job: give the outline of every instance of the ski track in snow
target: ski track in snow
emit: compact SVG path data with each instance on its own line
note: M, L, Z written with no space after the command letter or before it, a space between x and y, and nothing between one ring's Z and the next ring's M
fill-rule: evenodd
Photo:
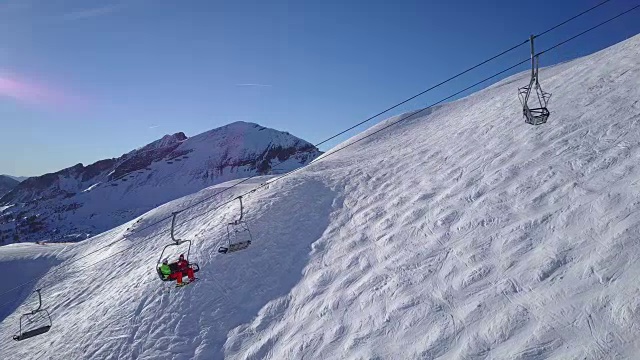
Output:
M192 259L201 265L197 283L178 289L157 279L154 267L163 246L171 241L165 232L169 223L136 234L137 229L216 191L216 186L166 204L135 220L78 244L51 248L36 245L0 248L0 262L18 270L20 261L33 261L35 273L24 272L22 280L0 284L4 292L29 277L47 273L37 284L6 296L22 307L6 310L0 328L0 358L73 359L508 359L628 359L640 354L639 245L640 123L640 35L590 56L541 70L542 86L553 94L549 124L529 127L522 120L515 87L525 85L527 73L517 75L461 100L432 109L425 115L414 117L246 197L245 206L255 241L248 249L224 256L216 252L224 237L226 223L237 216L235 203L215 212L206 212L227 199L221 197L199 205L179 215L178 237L193 239ZM18 318L34 302L26 297L36 287L42 287L44 304L52 314L54 326L49 333L19 343L8 340L16 329ZM64 262L126 237L123 241L67 267ZM81 268L122 250L125 254L80 272ZM265 180L257 178L233 190L238 195ZM344 143L354 141L386 124L382 123ZM180 222L202 212L206 214L187 223Z

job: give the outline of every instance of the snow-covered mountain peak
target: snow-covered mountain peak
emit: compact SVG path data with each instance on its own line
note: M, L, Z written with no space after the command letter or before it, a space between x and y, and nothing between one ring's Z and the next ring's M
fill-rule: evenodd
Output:
M206 132L193 137L200 141L202 137L207 139L216 138L222 140L229 139L242 140L243 144L247 144L251 145L253 141L270 141L278 144L285 140L297 141L302 143L303 141L290 135L288 132L284 132L264 127L254 123L241 121L237 121Z
M245 131L248 129L254 128L259 129L265 129L265 127L255 123L243 121L234 121L218 128L218 130L222 131L237 130Z

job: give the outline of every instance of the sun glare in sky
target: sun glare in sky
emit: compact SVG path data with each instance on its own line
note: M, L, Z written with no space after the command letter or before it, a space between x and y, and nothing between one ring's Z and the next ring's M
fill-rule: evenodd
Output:
M40 83L29 80L24 77L13 74L0 72L0 97L10 98L25 104L40 106L51 108L62 109L77 108L80 103L79 99L59 89Z

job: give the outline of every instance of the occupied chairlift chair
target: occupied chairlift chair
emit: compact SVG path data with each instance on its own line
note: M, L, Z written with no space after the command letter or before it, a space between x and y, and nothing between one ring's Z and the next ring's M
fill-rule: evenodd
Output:
M199 265L196 263L192 263L189 256L191 247L191 240L176 239L174 235L175 222L177 214L175 211L172 215L173 215L171 227L171 238L173 241L173 243L166 245L163 249L160 256L156 266L156 270L159 277L162 281L171 281L175 279L164 278L164 277L160 269L166 250L171 247L178 246L184 244L188 244L187 251L185 257L188 262L189 260L189 266L193 271L195 273L199 271ZM177 269L177 264L173 262L169 264L173 274Z
M227 246L221 246L217 251L224 254L246 249L251 244L253 239L247 223L243 219L244 214L243 209L242 196L239 196L238 199L240 203L240 217L232 222L227 224Z
M46 309L42 309L42 303L40 289L38 289L33 292L37 292L39 303L38 308L28 313L23 314L20 318L20 326L18 335L13 335L13 340L20 341L46 333L52 328L52 321L49 313ZM40 326L29 329L31 325L38 323L40 319L44 321Z
M530 39L531 53L531 67L532 65L530 83L526 86L518 89L518 95L523 108L523 114L526 123L533 125L540 125L546 123L550 115L547 105L550 99L551 94L543 91L539 83L538 73L539 63L539 55L535 55L534 44L535 35L531 35ZM529 100L535 102L535 107L529 107ZM532 93L536 93L532 100Z

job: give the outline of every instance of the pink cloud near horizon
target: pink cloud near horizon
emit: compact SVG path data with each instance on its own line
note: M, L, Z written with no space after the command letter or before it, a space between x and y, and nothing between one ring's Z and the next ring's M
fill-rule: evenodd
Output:
M58 109L77 109L86 105L85 101L75 96L73 96L59 89L55 89L49 86L37 83L12 74L0 73L0 97L7 97L29 105L34 105L57 108Z

